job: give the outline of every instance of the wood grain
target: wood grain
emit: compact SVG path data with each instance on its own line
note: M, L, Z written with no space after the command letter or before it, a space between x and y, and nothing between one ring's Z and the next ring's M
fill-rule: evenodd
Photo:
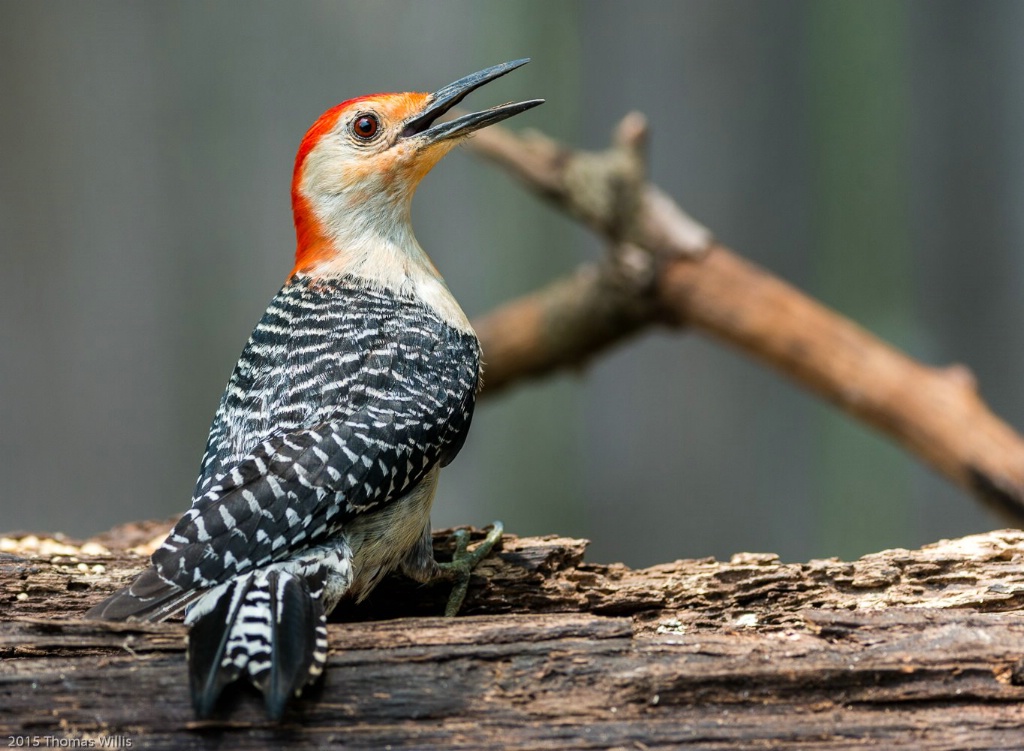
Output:
M729 561L683 560L639 570L584 562L585 540L507 537L501 551L487 557L472 580L465 615L450 620L438 617L447 593L396 578L385 582L365 608L345 608L329 627L331 649L325 679L290 709L281 727L266 724L259 697L251 690L235 691L216 721L195 722L188 697L182 624L112 624L78 620L78 615L142 568L145 539L167 523L129 527L88 545L23 536L0 541L0 657L0 741L12 736L115 743L130 739L134 748L317 748L704 749L904 749L1021 748L1024 705L1024 533L1008 530L939 543L917 550L884 551L850 562L827 560L785 564L771 554L739 554ZM445 534L435 539L439 558L449 551Z

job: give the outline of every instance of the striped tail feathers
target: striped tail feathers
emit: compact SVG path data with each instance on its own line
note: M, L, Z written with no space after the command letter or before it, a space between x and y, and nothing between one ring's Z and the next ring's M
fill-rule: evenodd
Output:
M198 718L209 718L224 688L244 675L263 692L268 717L276 721L282 717L288 701L322 674L327 654L326 616L321 600L326 574L323 568L303 575L275 565L239 576L205 593L187 615L186 622L191 626L188 641L188 659L193 702Z
M161 621L180 611L201 593L196 591L185 591L162 578L154 568L150 568L145 571L129 586L119 591L86 612L85 619L121 621L132 620Z

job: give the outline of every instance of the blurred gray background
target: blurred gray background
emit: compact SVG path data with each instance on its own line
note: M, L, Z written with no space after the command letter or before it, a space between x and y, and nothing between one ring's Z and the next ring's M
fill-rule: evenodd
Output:
M861 1L823 3L753 0L610 2L75 2L1 0L0 13L0 529L60 530L81 537L131 519L169 516L186 509L212 413L248 333L291 268L294 241L288 193L294 152L305 129L326 108L355 94L432 89L491 64L530 55L533 64L475 94L470 105L544 96L549 103L512 121L583 147L602 147L618 118L634 107L648 114L653 130L651 177L726 243L929 364L969 364L993 409L1020 430L1024 418L1024 2ZM589 558L637 565L747 550L778 552L787 560L854 555L992 528L1001 523L890 444L746 359L698 336L653 333L598 360L588 371L528 385L481 408L464 453L446 473L434 517L436 526L503 519L512 532L587 536L594 541ZM471 316L542 284L601 252L600 243L467 153L455 153L423 183L413 208L417 233Z

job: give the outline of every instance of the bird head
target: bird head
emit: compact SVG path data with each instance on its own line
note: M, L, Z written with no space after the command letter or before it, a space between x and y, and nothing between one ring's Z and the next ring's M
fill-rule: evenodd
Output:
M419 182L444 155L470 133L541 104L543 100L508 103L443 122L436 122L473 90L529 62L525 59L494 66L462 78L432 93L392 93L364 96L346 101L325 112L307 132L297 153L292 186L292 200L297 236L296 272L331 267L337 272L363 267L381 255L384 261L409 262L404 256L424 255L412 235L409 217L411 199Z

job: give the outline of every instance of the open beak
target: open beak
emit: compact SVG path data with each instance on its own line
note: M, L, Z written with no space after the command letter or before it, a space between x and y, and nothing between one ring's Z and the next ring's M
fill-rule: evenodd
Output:
M504 104L485 110L465 115L443 123L435 124L436 120L445 114L471 92L489 82L529 62L528 58L500 64L469 75L440 89L429 96L426 108L407 122L400 137L424 139L424 145L468 134L483 127L493 124L542 104L545 100L539 99Z

